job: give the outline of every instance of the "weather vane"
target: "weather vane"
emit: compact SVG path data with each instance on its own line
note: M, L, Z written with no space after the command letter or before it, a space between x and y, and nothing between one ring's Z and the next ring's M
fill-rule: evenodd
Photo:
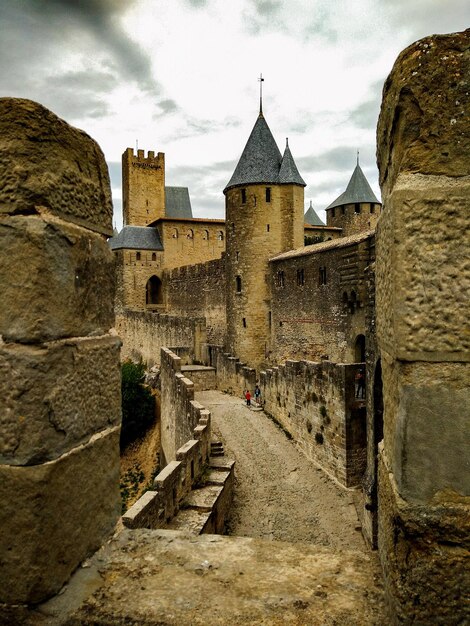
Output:
M262 83L263 83L265 79L262 77L262 73L260 73L260 78L259 76L258 80L260 84L260 115L262 115Z

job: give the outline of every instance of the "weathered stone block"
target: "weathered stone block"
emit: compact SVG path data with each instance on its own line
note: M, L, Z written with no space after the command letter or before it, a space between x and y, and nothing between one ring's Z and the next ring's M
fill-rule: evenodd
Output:
M30 465L52 460L89 439L92 434L118 424L120 420L120 372L119 355L120 339L114 335L101 337L73 339L39 345L6 344L0 342L0 396L2 400L0 411L0 462L15 465Z
M468 588L468 554L470 547L470 500L451 491L443 492L430 503L423 505L412 505L400 497L387 457L382 450L379 459L379 526L380 554L389 606L393 615L387 623L400 624L435 624L452 626L467 623L470 618L470 606L466 600Z
M384 85L382 105L377 130L377 158L380 174L380 183L384 200L394 185L398 174L417 172L427 175L444 175L457 177L470 174L468 155L470 147L470 134L468 130L469 105L467 80L470 73L470 29L463 32L430 36L414 43L401 53Z
M45 341L70 336L81 336L106 333L114 322L113 302L114 294L114 263L112 255L103 237L76 226L55 218L0 216L0 238L2 250L2 262L0 266L0 283L2 295L0 302L0 334L7 340L25 342Z
M96 550L111 532L120 514L119 475L119 428L115 427L94 436L84 445L78 447L54 461L29 467L0 466L0 526L2 530L2 549L0 553L0 567L3 583L0 588L0 601L8 603L37 603L59 591L64 582L84 558Z
M112 235L112 206L108 171L103 154L97 143L84 132L69 125L43 106L30 100L11 98L0 98L0 213L25 214L40 211L42 207L56 215L107 235Z
M387 428L385 441L400 495L408 501L416 503L426 503L438 494L450 489L463 496L470 495L470 476L469 472L470 438L468 431L468 416L470 412L470 394L468 389L469 367L466 363L396 363L390 372L390 365L384 361L384 370L386 387L385 408Z
M377 260L377 332L383 348L393 357L404 360L424 359L430 361L470 361L470 336L467 330L468 314L468 294L470 290L470 258L460 236L465 232L468 218L468 199L470 195L470 176L458 179L416 175L399 175L394 189L387 199L377 236L380 253Z

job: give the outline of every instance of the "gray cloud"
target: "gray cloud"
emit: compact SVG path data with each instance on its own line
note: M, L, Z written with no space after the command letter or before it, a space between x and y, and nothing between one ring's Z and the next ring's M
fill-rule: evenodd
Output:
M204 8L207 4L207 0L186 0L187 4L188 4L192 7L197 9L198 8Z
M0 3L0 22L2 26L2 37L0 41L0 55L4 69L0 82L2 92L37 99L50 106L51 98L49 91L51 83L59 100L60 114L74 117L79 109L82 117L105 114L105 106L91 91L94 86L98 94L107 92L120 81L135 82L142 90L155 95L160 92L159 84L153 79L150 59L135 42L131 40L121 27L120 20L126 10L133 4L133 0L81 0L77 2L62 0L17 0L13 3ZM70 72L56 76L54 69L61 61L62 51L74 51L81 56L84 71ZM75 90L78 103L74 104L68 94L71 89ZM97 61L105 69L97 73L93 68ZM64 93L60 98L61 88ZM53 108L57 111L57 103Z

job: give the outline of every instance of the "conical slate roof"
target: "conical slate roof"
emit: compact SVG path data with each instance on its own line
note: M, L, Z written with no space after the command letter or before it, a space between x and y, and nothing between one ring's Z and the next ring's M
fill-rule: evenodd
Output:
M284 184L298 184L306 187L306 184L300 175L291 153L288 143L288 140L286 140L286 146L285 151L283 156L279 173L279 183Z
M313 207L311 200L310 202L310 206L304 216L304 222L311 225L318 226L325 226L324 222L320 219Z
M289 149L287 148L283 158L266 121L262 113L260 112L239 161L231 178L225 189L224 193L233 187L251 184L267 184L294 183L306 186L296 167ZM281 168L283 172L283 181L280 180ZM284 168L280 167L285 159Z
M347 204L362 203L379 203L379 202L371 188L359 164L357 164L345 191L326 208L328 209Z

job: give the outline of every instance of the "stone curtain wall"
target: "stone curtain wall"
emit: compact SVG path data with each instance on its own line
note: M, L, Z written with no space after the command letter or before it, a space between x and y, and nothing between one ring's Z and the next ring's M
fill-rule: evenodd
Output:
M122 360L130 359L136 361L141 360L145 362L148 368L160 364L161 347L170 346L176 348L187 348L190 361L200 361L202 357L201 351L203 345L206 341L206 335L204 319L130 310L125 310L125 312L116 316L116 329L123 343L121 355Z
M354 378L359 364L336 364L328 362L287 361L286 364L261 372L259 381L264 408L295 440L308 458L316 462L343 485L349 487L360 484L366 465L366 419L364 403L356 401ZM255 370L246 366L236 358L224 352L222 348L212 347L211 351L212 357L211 364L217 368L217 389L242 397L245 389L249 389L253 393L257 380Z
M161 453L161 461L164 466L172 461L176 460L177 450L193 437L194 430L203 416L210 417L210 413L203 408L198 402L194 401L194 383L181 373L181 359L169 349L161 348Z
M379 548L390 604L400 623L461 624L470 620L470 608L464 595L468 588L468 565L470 505L469 381L470 337L468 330L468 295L470 291L468 232L470 189L470 142L469 123L470 29L462 33L430 37L417 42L402 52L384 86L383 100L377 131L379 172L384 205L377 236L377 331L382 360L384 395L384 438L379 471Z
M374 252L374 237L371 232L310 246L301 251L293 251L279 256L270 263L271 303L271 339L269 363L278 363L288 359L298 359L319 360L327 357L334 362L352 362L356 361L354 347L357 336L365 332L365 308L369 298L365 270L372 263ZM323 280L320 275L322 267L327 276Z
M97 144L82 131L72 128L42 106L27 100L4 98L0 100L0 426L0 524L2 536L0 552L1 585L0 601L10 603L37 603L59 591L77 566L106 540L119 516L120 341L113 331L114 263L103 234L112 233L109 177L104 158Z
M252 394L257 381L256 370L245 365L237 358L225 352L223 348L219 346L210 346L210 364L216 368L216 382L218 390L243 398L245 389L249 389Z
M165 268L171 268L205 263L214 259L220 259L225 250L225 220L186 219L166 218L158 223L158 227L164 247L164 256Z
M260 385L265 411L271 415L289 432L308 458L317 463L343 485L349 487L359 484L365 469L366 454L365 441L366 424L364 408L355 400L354 379L357 365L336 364L328 362L316 363L301 361L288 361L283 365L260 373Z
M167 297L167 305L174 315L204 317L206 322L207 336L207 341L212 344L223 344L226 331L226 298L225 259L223 258L192 266L187 266L164 272L164 280ZM163 345L177 345L171 342Z

